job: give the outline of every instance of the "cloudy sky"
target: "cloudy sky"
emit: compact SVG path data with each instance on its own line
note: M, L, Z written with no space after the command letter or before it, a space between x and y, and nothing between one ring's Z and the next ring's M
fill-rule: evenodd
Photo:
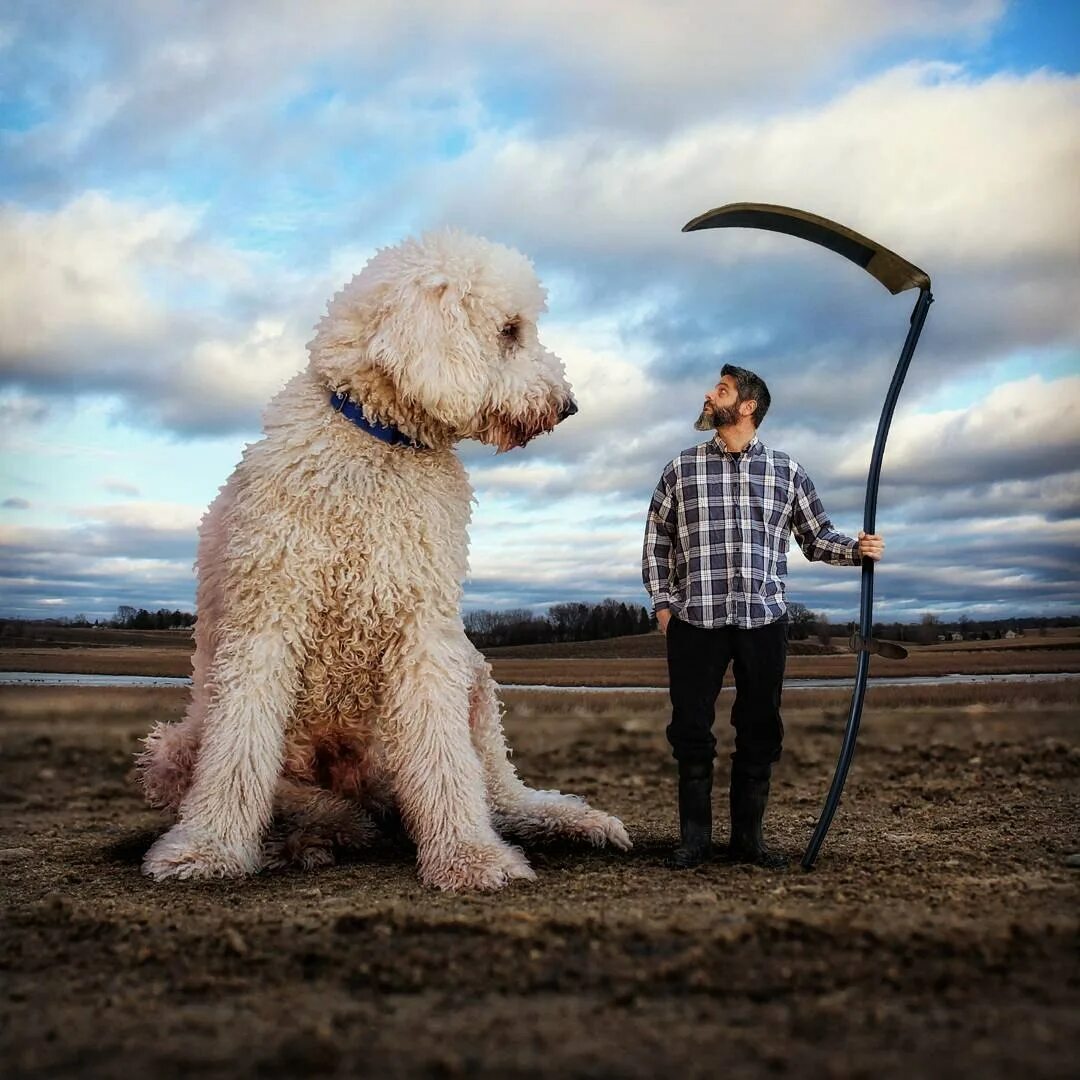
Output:
M889 543L876 588L880 617L1078 613L1080 479L1080 8L1070 0L669 0L538 0L211 2L12 0L0 7L0 570L3 614L108 616L121 604L191 608L197 521L260 424L264 403L306 361L305 344L330 295L384 243L448 222L516 246L532 256L550 293L541 335L564 358L582 410L555 433L507 456L463 445L478 494L467 604L495 608L614 596L643 603L639 565L645 506L665 462L702 437L691 429L704 392L726 360L752 366L769 381L775 404L760 434L805 464L839 529L858 531L870 444L915 294L894 297L846 260L796 240L742 231L679 233L684 221L734 200L781 202L831 216L899 251L932 274L936 299L904 390L885 462L878 523ZM857 572L811 565L793 554L789 597L840 620L856 615Z

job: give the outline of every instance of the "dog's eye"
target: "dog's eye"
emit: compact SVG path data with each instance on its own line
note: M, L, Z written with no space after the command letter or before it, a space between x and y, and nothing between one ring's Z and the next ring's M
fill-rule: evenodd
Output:
M500 331L500 336L507 341L517 341L519 332L520 325L515 319L506 323Z

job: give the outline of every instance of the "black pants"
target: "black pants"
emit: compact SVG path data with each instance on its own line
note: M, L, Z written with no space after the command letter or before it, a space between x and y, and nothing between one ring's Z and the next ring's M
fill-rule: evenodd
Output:
M735 737L732 771L752 778L768 779L772 766L780 757L784 732L780 709L787 645L787 617L757 630L728 627L703 629L673 617L669 623L666 636L672 718L666 733L678 762L713 762L717 742L712 732L716 702L729 663L733 664L736 694L731 714Z

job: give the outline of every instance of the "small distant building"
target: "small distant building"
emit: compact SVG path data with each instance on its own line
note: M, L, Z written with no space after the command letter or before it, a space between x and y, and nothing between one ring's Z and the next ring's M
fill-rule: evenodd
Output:
M1010 629L1005 632L1004 637L1007 639L1015 639L1018 635L1015 631Z
M952 632L950 635L950 640L955 641L963 641L963 634L960 632Z

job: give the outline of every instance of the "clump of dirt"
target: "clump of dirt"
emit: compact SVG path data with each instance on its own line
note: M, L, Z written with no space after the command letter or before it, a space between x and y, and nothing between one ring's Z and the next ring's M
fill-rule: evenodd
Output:
M711 864L686 874L668 870L663 859L674 839L673 772L663 738L664 709L655 699L613 714L599 702L544 712L515 698L506 722L518 769L532 784L579 792L624 818L637 843L630 856L561 846L529 852L540 880L491 896L437 894L418 886L409 844L391 837L367 857L315 873L267 875L235 883L154 885L139 874L139 859L163 822L142 805L128 778L132 753L153 718L180 714L181 691L71 691L52 711L19 707L32 691L0 692L1 908L0 1059L8 1076L524 1076L912 1076L1071 1076L1080 1021L1080 970L1077 965L1079 872L1066 861L1079 848L1080 762L1075 708L1028 706L1021 710L868 711L847 794L816 870L776 872ZM840 720L818 709L787 712L787 749L775 779L768 833L796 862L820 807L838 749ZM719 833L726 818L721 767L716 812Z

